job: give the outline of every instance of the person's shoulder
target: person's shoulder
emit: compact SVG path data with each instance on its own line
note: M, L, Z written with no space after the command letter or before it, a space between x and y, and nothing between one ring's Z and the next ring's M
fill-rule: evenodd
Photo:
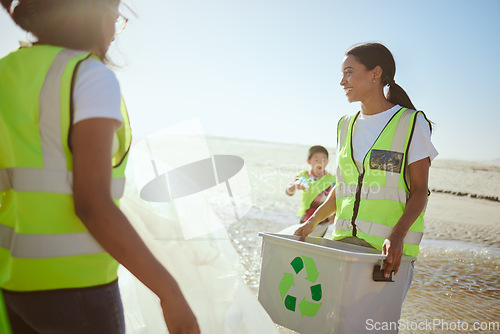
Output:
M120 109L121 105L121 93L119 84L114 72L99 60L91 57L81 62L80 66L77 73L73 93L72 92L75 106L74 111L74 124L82 120L90 118L111 118L122 122L122 118Z
M101 61L92 57L89 57L81 62L76 77L75 91L79 93L86 92L84 91L95 93L99 92L103 93L112 94L114 98L121 95L119 82L114 72Z
M418 113L417 114L417 120L425 121L429 122L428 121L427 117L424 111L420 110L414 112Z
M419 110L420 111L416 111L415 126L415 128L420 128L430 135L431 133L431 123L428 119L424 112Z
M343 124L347 125L353 118L358 117L358 116L360 113L359 111L353 114L347 114L341 117L338 122L337 125L337 129L339 132Z
M89 57L81 62L78 71L78 76L107 78L109 80L117 81L115 73L101 61L92 57Z
M416 110L408 108L404 108L404 112L401 117L409 117L413 119L414 118L415 119L414 124L415 122L414 128L423 128L427 131L430 131L431 127L431 123L428 119L425 113L421 110Z
M344 122L349 122L349 120L355 115L343 115L339 120L337 124L337 133L339 133L342 128L342 124L344 124Z
M438 153L432 142L431 135L432 135L431 124L424 113L421 111L417 112L412 132L412 138L410 144L408 155L408 164L409 164L427 157L429 157L431 161L438 155Z
M409 114L414 115L419 119L423 119L427 120L427 117L424 111L422 110L417 110L409 108L404 108L404 112L408 113Z
M110 71L111 71L106 65L104 62L98 59L94 56L89 56L88 58L84 59L81 63L80 68L84 68L86 67L90 69L106 69Z
M338 122L339 124L345 120L348 121L357 115L360 112L357 112L353 114L346 114L341 117Z

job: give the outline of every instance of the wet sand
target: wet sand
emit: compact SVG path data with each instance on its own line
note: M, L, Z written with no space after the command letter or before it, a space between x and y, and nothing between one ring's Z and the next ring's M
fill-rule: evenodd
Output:
M498 329L472 331L473 323L499 325L500 317L500 204L500 165L471 162L442 160L438 159L431 164L429 187L432 191L426 211L424 238L421 245L421 251L415 266L415 275L402 309L401 320L417 325L437 319L448 323L466 322L469 327L468 331L435 329L431 330L400 330L400 333L500 333ZM246 217L232 225L228 231L240 256L240 260L245 268L244 279L257 296L260 274L260 261L261 239L257 233L263 231L276 233L298 222L294 214L300 203L300 196L287 197L284 193L285 187L297 171L307 167L303 158L308 146L236 140L227 141L221 138L211 138L211 154L234 154L242 157L247 167L252 189L253 209ZM278 325L279 333L295 333ZM335 158L331 156L329 161L334 162ZM336 151L328 148L331 153Z
M493 247L500 248L500 203L498 199L500 195L500 165L456 161L436 160L431 167L429 185L430 189L434 190L429 199L425 217L424 239L455 240Z
M433 192L430 197L425 216L425 231L420 253L415 266L415 273L412 284L402 308L401 319L403 326L422 326L422 329L403 328L399 333L499 333L500 315L500 202L484 198L495 198L500 190L500 169L496 166L483 165L483 170L474 172L471 165L454 162L439 162L439 167L431 170L430 187L448 192ZM280 333L291 334L295 332L281 326L277 326ZM433 322L440 322L434 327L425 329L424 325ZM483 200L462 194L471 191ZM454 327L458 325L467 326L467 330L460 330ZM480 330L473 330L474 325L485 326ZM470 187L463 186L470 182Z
M472 243L487 246L500 248L500 202L488 201L489 200L471 198L439 193L433 193L429 201L426 212L424 239L453 240Z

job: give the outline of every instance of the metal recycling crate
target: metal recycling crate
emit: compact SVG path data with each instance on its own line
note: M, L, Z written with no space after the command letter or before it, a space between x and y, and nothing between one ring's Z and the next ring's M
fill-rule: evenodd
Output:
M398 274L387 281L375 267L381 265L385 257L375 249L317 237L307 237L305 242L298 241L298 236L263 233L258 233L263 239L262 264L258 298L274 322L300 333L314 334L337 333L347 334L360 333L372 333L374 328L389 328L376 333L396 333L396 327L400 317L402 303L406 286L410 275L412 263L417 258L403 256Z

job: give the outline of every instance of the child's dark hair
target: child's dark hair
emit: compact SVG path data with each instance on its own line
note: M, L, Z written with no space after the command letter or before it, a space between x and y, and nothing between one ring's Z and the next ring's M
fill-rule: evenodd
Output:
M322 153L326 154L326 155L328 159L329 155L328 152L326 148L320 145L317 145L310 147L308 154L308 160L310 160L315 153Z

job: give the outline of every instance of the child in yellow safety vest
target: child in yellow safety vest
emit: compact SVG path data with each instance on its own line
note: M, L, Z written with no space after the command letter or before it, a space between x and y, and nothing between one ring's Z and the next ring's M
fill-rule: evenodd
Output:
M302 195L301 206L297 213L301 223L305 222L326 199L335 185L336 180L335 176L326 171L326 167L329 161L328 151L323 146L317 145L309 148L307 163L312 166L310 170L301 171L290 184L286 187L286 194L292 197L297 190L302 190ZM321 223L333 223L334 214L326 219Z

